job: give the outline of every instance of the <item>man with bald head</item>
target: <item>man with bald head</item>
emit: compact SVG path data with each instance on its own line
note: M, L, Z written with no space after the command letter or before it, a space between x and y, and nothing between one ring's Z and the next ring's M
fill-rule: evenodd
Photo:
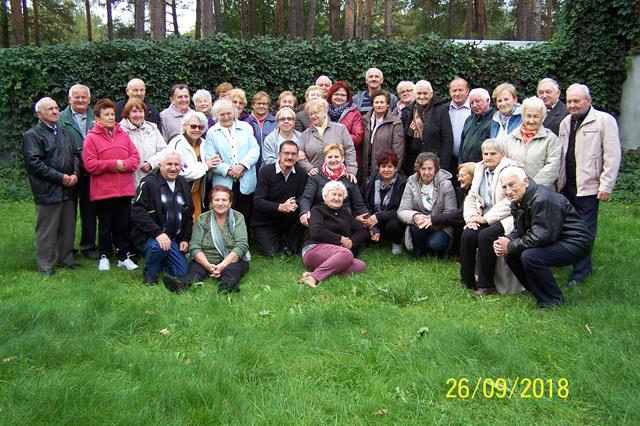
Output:
M538 82L537 91L537 97L543 101L547 110L547 114L543 122L543 126L551 131L558 136L560 123L569 113L565 104L559 99L560 95L560 86L553 78L544 78Z
M492 122L492 118L496 110L491 106L491 98L487 90L483 88L474 88L469 94L469 103L471 110L471 114L464 123L459 154L459 160L460 164L467 162L478 162L482 161L481 145L485 140L489 139L490 127Z
M588 87L581 84L572 84L566 91L567 106L570 114L560 124L559 137L562 147L560 174L558 181L558 190L562 192L576 209L586 223L589 230L595 237L597 232L597 222L599 201L608 201L616 181L621 159L621 148L617 123L614 117L593 107ZM592 272L591 256L587 256L575 265L569 279L569 285L581 284Z
M125 90L126 91L127 99L121 100L116 103L116 121L122 121L122 112L126 103L129 98L137 98L144 102L149 112L148 116L145 117L145 120L156 124L161 129L161 123L160 112L156 107L145 101L146 93L146 86L144 81L138 78L134 78L129 81Z
M359 91L353 98L354 105L356 105L363 116L372 110L372 101L370 96L374 91L382 89L382 85L384 81L384 77L382 71L377 68L371 68L366 72L365 79L367 90ZM390 94L391 101L389 107L389 111L393 111L398 101L397 97L391 93Z
M324 94L324 97L326 100L326 96L329 89L332 85L332 82L330 78L325 75L320 75L316 80L315 85L319 86L322 90Z

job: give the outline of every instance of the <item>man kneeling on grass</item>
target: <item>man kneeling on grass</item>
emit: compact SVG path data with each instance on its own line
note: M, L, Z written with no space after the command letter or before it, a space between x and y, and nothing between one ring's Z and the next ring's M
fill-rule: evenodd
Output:
M531 291L541 309L559 306L564 303L564 298L552 273L550 267L571 265L590 254L594 240L585 223L565 197L527 178L522 168L509 166L502 172L500 180L505 195L511 203L511 211L514 218L514 229L507 237L499 237L494 243L494 250L497 256L503 256L512 271L524 287Z
M169 275L180 278L185 275L188 265L185 254L188 250L192 232L194 206L193 206L190 186L184 178L179 175L182 163L181 154L168 148L161 153L159 168L143 178L137 190L136 197L131 208L132 238L137 247L145 253L145 263L143 271L143 283L149 285L157 285L159 273L163 270Z

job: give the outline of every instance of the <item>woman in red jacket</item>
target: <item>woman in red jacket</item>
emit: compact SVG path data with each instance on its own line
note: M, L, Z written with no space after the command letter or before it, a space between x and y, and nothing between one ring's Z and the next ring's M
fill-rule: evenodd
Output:
M98 218L99 248L100 257L97 268L102 272L110 269L109 257L111 258L114 242L117 250L118 266L133 271L138 266L130 259L129 219L131 200L135 194L134 175L140 161L139 153L129 137L115 120L115 105L110 99L101 99L94 105L95 124L85 138L82 156L84 167L90 175L90 199L94 204Z
M363 141L364 131L362 117L358 108L353 102L351 93L347 85L342 81L338 81L329 88L326 99L329 105L328 112L328 116L332 122L343 124L347 129L353 141L356 152L356 159L358 166L361 162L360 155L361 150L360 147Z

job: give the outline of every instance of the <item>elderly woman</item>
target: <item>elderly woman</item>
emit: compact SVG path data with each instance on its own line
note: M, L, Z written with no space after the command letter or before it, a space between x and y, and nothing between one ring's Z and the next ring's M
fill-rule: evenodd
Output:
M260 155L260 149L249 124L238 119L234 105L228 100L219 100L214 103L213 111L217 121L216 125L207 132L204 154L205 159L220 157L220 162L213 170L213 185L223 185L232 190L233 196L233 208L244 215L246 221L250 223L250 218L257 178L256 173L256 164Z
M100 257L98 264L99 271L106 271L110 269L110 260L114 243L117 250L118 267L134 270L138 267L131 259L131 246L129 236L129 224L131 201L135 194L134 175L140 162L139 153L127 133L122 130L119 124L115 122L115 105L110 99L101 99L94 106L95 125L88 133L84 141L82 156L84 167L90 176L90 198L94 205L98 220L99 241L98 246Z
M402 119L406 140L404 170L407 175L412 174L415 160L420 152L433 152L439 157L441 168L454 174L455 170L451 170L451 160L453 153L453 134L449 112L449 101L434 96L431 84L425 80L420 80L415 85L415 100L407 105L403 110Z
M392 149L396 154L399 160L399 165L403 162L405 150L405 141L403 128L401 120L396 116L390 113L389 109L390 101L390 94L382 90L376 90L370 95L372 103L372 110L363 117L364 133L364 142L362 146L362 154L358 169L358 179L363 182L368 178L368 176L377 170L377 166L375 160L381 151L388 149Z
M449 245L453 231L452 227L437 226L432 223L432 216L452 212L457 208L455 191L450 180L452 176L448 171L441 169L438 157L433 153L420 153L414 164L416 172L408 178L406 186L398 211L398 216L401 221L408 225L405 241L408 249L413 251L413 257L418 258L429 251L438 255L442 255Z
M400 222L397 216L397 212L406 184L406 177L398 170L399 162L398 155L392 150L388 149L379 153L376 159L377 169L362 186L362 191L367 208L371 213L364 223L367 228L371 229L375 227L380 229L381 238L392 241L392 254L397 255L402 253L402 240L405 230L405 225Z
M510 158L523 164L526 174L538 184L553 188L560 172L561 154L561 145L557 137L553 132L542 125L546 114L546 108L543 101L536 97L526 98L521 107L523 123L507 136L505 143L506 147L506 155Z
M401 119L403 109L410 103L415 100L415 86L413 82L409 81L402 81L397 85L396 89L399 99L399 100L392 112L392 114L397 116Z
M264 145L264 141L268 135L272 133L277 128L276 119L269 111L270 103L270 98L267 93L263 91L259 91L254 96L252 102L252 111L248 118L247 122L252 126L255 138L259 145L261 152ZM256 170L259 170L262 162L260 157L256 165Z
M216 87L215 92L216 100L222 99L226 99L230 98L228 96L229 92L233 89L233 85L231 83L227 82L222 82Z
M332 144L324 147L324 162L320 169L320 172L309 177L306 184L304 192L299 202L300 221L304 226L308 226L309 216L313 206L321 204L323 199L322 192L322 188L331 180L342 182L346 189L347 193L344 198L345 203L354 216L361 221L364 221L365 216L369 213L363 199L358 187L348 179L344 161L344 149L342 145L336 144Z
M247 101L246 94L244 90L239 88L234 88L228 92L228 100L230 100L235 108L236 114L236 118L242 121L249 122L249 114L245 110L248 103Z
M202 137L207 128L207 117L201 112L190 111L182 118L182 134L176 137L169 142L168 146L180 153L183 162L180 174L190 183L192 200L194 205L194 222L202 211L206 210L205 199L205 176L210 169L220 163L219 157L205 159L203 155L202 149L204 141Z
M322 99L315 99L307 102L305 108L311 121L311 126L302 133L300 144L300 166L311 176L317 174L324 162L324 147L328 145L336 143L343 146L347 175L352 182L356 183L356 174L358 169L353 141L347 130L343 125L330 121L327 114L328 110L327 102Z
M504 292L512 292L522 288L517 283L512 287L514 275L509 273L496 280L495 274L497 258L493 249L493 241L513 230L513 219L510 209L510 205L500 184L501 173L508 166L522 166L505 155L506 149L503 141L494 139L488 139L481 145L483 161L477 164L469 193L465 199L463 213L465 224L461 239L461 248L460 252L461 264L461 281L468 289L473 289L477 286L477 290L473 293L475 297L482 297L495 293L497 284L502 288L509 286ZM477 267L477 285L476 283L476 265ZM508 269L501 258L501 263Z
M204 113L207 118L208 122L208 127L212 127L215 123L215 121L211 114L212 106L212 97L210 92L204 89L198 89L192 97L193 104L194 102L195 111Z
M272 164L278 161L279 149L282 142L289 140L295 142L298 146L300 143L301 133L294 129L295 117L295 112L290 107L281 107L276 114L277 128L265 138L264 144L262 148L262 165Z
M517 103L517 92L515 87L509 83L504 83L497 86L494 90L492 95L495 105L498 110L494 113L492 122L490 128L489 137L495 139L500 138L504 138L522 123L521 110L520 104Z
M276 102L276 109L271 113L276 115L279 109L287 107L295 111L298 105L297 103L297 99L291 91L286 90L281 92Z
M302 132L311 126L310 119L305 107L306 103L300 106L301 110L297 113L295 127L296 131ZM323 89L319 86L315 85L310 85L305 92L305 102L307 103L312 100L317 99L324 99L325 93Z
M309 239L305 242L302 252L303 262L306 268L313 272L304 272L299 282L313 288L319 283L332 275L365 272L366 264L362 261L355 258L355 253L368 237L368 232L351 214L344 206L344 200L347 195L347 190L342 182L330 181L322 189L323 204L313 207L311 218L309 222Z
M134 186L137 187L144 176L145 176L158 166L159 160L159 153L168 146L158 129L156 124L145 120L148 113L148 109L142 100L133 97L128 100L123 109L122 114L123 118L120 122L120 126L129 136L138 151L140 158L140 165L136 170L134 176Z
M347 85L342 81L338 81L329 88L327 93L328 109L328 115L331 121L335 123L339 123L344 125L351 136L356 152L356 162L361 165L360 154L360 148L362 144L364 133L364 129L362 121L362 116L353 102L352 95Z
M217 185L212 188L210 199L211 209L200 215L194 227L190 243L190 253L193 259L186 274L179 280L169 275L164 274L163 281L168 290L178 293L184 292L191 283L205 280L208 277L217 278L219 292L238 292L240 280L248 272L250 259L247 229L243 215L231 208L233 194L226 186Z

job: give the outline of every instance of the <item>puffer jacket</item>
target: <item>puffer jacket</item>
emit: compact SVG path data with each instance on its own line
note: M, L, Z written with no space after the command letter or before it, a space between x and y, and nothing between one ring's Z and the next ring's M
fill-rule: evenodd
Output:
M513 106L513 110L507 121L507 126L505 129L502 125L500 118L500 111L496 111L493 116L492 121L489 132L489 138L506 138L508 134L509 134L518 128L522 124L521 107L520 103Z
M167 147L167 144L162 136L155 123L144 121L139 128L134 125L127 119L125 118L120 121L121 128L128 134L139 153L140 157L140 165L136 170L134 176L134 185L137 187L142 179L148 174L140 169L141 166L146 162L150 163L152 170L156 169L159 163L159 153Z
M538 184L546 186L550 188L554 187L559 175L560 168L561 146L557 137L552 131L541 125L538 131L528 143L525 143L522 134L522 126L518 126L515 130L508 135L506 139L506 156L523 164L527 175L535 180Z
M364 134L364 128L361 114L356 106L352 105L343 112L338 120L339 123L344 125L351 136L356 152L356 160L359 168L362 163L361 156L361 150Z
M377 171L376 157L384 150L391 149L398 155L399 162L398 168L402 167L405 151L405 143L404 132L401 120L390 112L386 113L382 122L372 136L371 123L373 110L362 117L364 129L364 141L362 147L362 153L361 162L358 168L358 180L362 182L366 181L370 173Z

